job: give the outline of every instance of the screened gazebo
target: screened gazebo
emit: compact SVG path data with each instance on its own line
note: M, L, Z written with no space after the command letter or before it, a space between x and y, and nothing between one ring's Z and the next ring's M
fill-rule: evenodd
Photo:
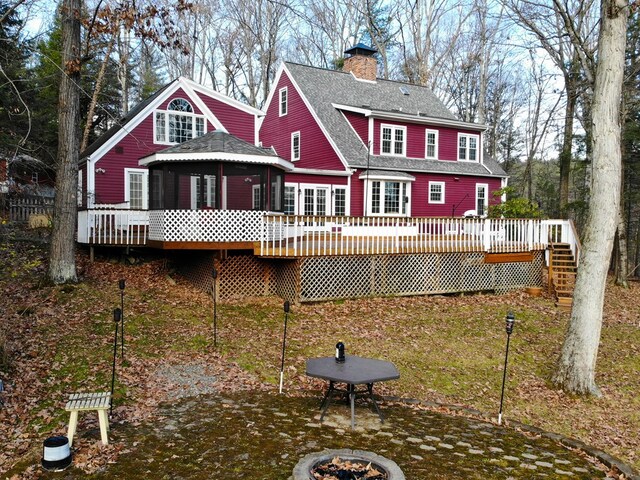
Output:
M294 168L291 163L279 157L270 149L261 148L222 131L215 131L143 158L138 163L149 168L149 241L160 242L162 248L185 248L184 243L208 243L240 242L244 243L257 241L257 229L264 213L283 212L284 196L284 172ZM250 227L255 224L256 230Z

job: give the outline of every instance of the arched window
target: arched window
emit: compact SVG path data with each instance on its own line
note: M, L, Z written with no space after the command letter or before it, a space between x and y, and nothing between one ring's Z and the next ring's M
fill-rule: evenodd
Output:
M206 122L204 116L195 114L192 106L190 102L182 98L175 98L168 103L166 111L156 111L155 116L155 139L156 143L161 143L174 144L181 143L187 140L204 135Z
M193 109L190 103L186 99L178 98L171 101L168 106L167 110L184 112L193 113Z

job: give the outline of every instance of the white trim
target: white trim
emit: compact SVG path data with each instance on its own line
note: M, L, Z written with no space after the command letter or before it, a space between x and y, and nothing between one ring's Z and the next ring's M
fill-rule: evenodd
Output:
M280 118L287 115L289 111L289 105L288 86L283 86L278 91L278 112ZM283 101L282 103L283 92L285 96L284 109L283 113Z
M377 82L376 80L372 80L364 79L358 77L352 72L354 71L350 71L351 76L357 81L372 84L377 84Z
M445 193L446 183L443 181L429 181L428 184L428 204L445 204ZM431 196L431 192L432 194L431 187L433 186L440 186L441 188L441 200L439 201L432 201Z
M349 177L354 173L351 170L347 171L325 170L319 169L299 168L294 166L292 170L288 173L297 174L322 175L333 176L342 176L340 177L349 176Z
M332 103L333 106L338 109L359 113L382 120L386 120L407 121L411 123L429 124L439 126L461 127L466 129L483 131L489 129L488 125L477 124L451 119L447 119L425 116L426 115L382 111L342 104Z
M466 133L458 132L457 136L456 151L456 157L457 161L461 162L478 163L482 164L481 157L482 157L481 152L480 135L476 134L470 134ZM470 160L467 158L469 154L469 138L476 138L476 160ZM465 150L465 158L460 158L460 141L461 137L465 137L467 140L467 144Z
M130 183L129 174L142 174L142 209L147 211L148 207L148 169L128 168L124 168L124 200L125 208L131 208L130 203Z
M365 170L359 175L358 179L369 180L387 180L398 181L413 182L416 180L414 176L410 175L406 176L395 174L393 172L389 172L389 174L371 174L370 171Z
M214 153L168 153L164 154L159 152L140 159L138 163L142 166L150 165L155 163L166 162L203 161L224 161L259 164L272 165L280 166L286 170L293 170L293 164L290 162L279 157L241 154L212 152Z
M404 126L392 124L386 124L380 123L380 142L379 155L382 156L406 157L407 145L408 141L407 136L407 126ZM391 152L383 152L383 130L386 128L391 129ZM401 154L395 153L395 147L396 143L395 136L395 132L398 130L403 130L402 152Z
M374 155L374 137L375 121L373 117L369 117L368 134L368 143L367 147L370 155Z
M412 114L404 114L396 112L371 111L371 116L381 120L389 120L423 124L427 124L439 126L446 126L462 128L471 130L484 131L490 128L486 125L483 125L463 122L456 120L451 120Z
M439 130L435 129L427 128L425 130L425 159L433 160L437 160L439 157ZM429 134L434 134L435 138L434 151L434 156L428 156L428 146L429 148L428 138Z
M332 103L332 106L337 109L340 110L350 111L350 112L362 114L366 116L370 116L371 112L371 110L369 109L351 106L342 104Z
M300 131L296 131L291 133L291 152L290 150L291 158L291 162L299 161L301 157L301 136ZM295 154L294 142L295 138L297 138L298 146L297 153L297 157Z

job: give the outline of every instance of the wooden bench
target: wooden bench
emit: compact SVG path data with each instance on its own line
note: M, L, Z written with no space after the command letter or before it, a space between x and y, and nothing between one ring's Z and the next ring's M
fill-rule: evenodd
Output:
M81 411L87 411L96 410L98 414L101 438L103 445L108 445L108 436L109 424L107 411L110 407L111 395L109 392L100 392L96 393L74 393L70 395L65 410L71 412L68 430L68 435L69 445L71 448L78 421L78 413Z

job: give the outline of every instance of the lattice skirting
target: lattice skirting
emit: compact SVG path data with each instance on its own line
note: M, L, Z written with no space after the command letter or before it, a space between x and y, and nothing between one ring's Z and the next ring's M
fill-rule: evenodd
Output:
M215 264L218 271L217 295L219 299L228 299L258 296L276 295L293 302L317 301L370 296L401 295L415 295L485 291L502 292L527 286L541 286L544 260L543 252L535 252L533 262L518 262L485 264L483 253L453 253L389 255L319 257L304 258L295 260L274 260L260 259L251 255L234 255L219 261L210 253L193 253L179 257L180 273L200 289L208 292L212 291L212 269Z
M480 291L490 290L500 292L521 288L525 286L538 286L542 284L543 256L542 252L535 252L533 262L516 262L497 264L485 264L483 253L456 253L327 257L306 258L301 260L300 271L301 283L299 301L304 302L356 297L394 295L415 295Z
M221 260L211 253L190 252L190 255L180 255L175 258L178 272L190 282L199 289L212 294L213 284L212 272L214 265L217 270L216 294L219 300L249 297L276 295L287 290L276 290L275 271L267 262L250 255L237 255L229 256Z

